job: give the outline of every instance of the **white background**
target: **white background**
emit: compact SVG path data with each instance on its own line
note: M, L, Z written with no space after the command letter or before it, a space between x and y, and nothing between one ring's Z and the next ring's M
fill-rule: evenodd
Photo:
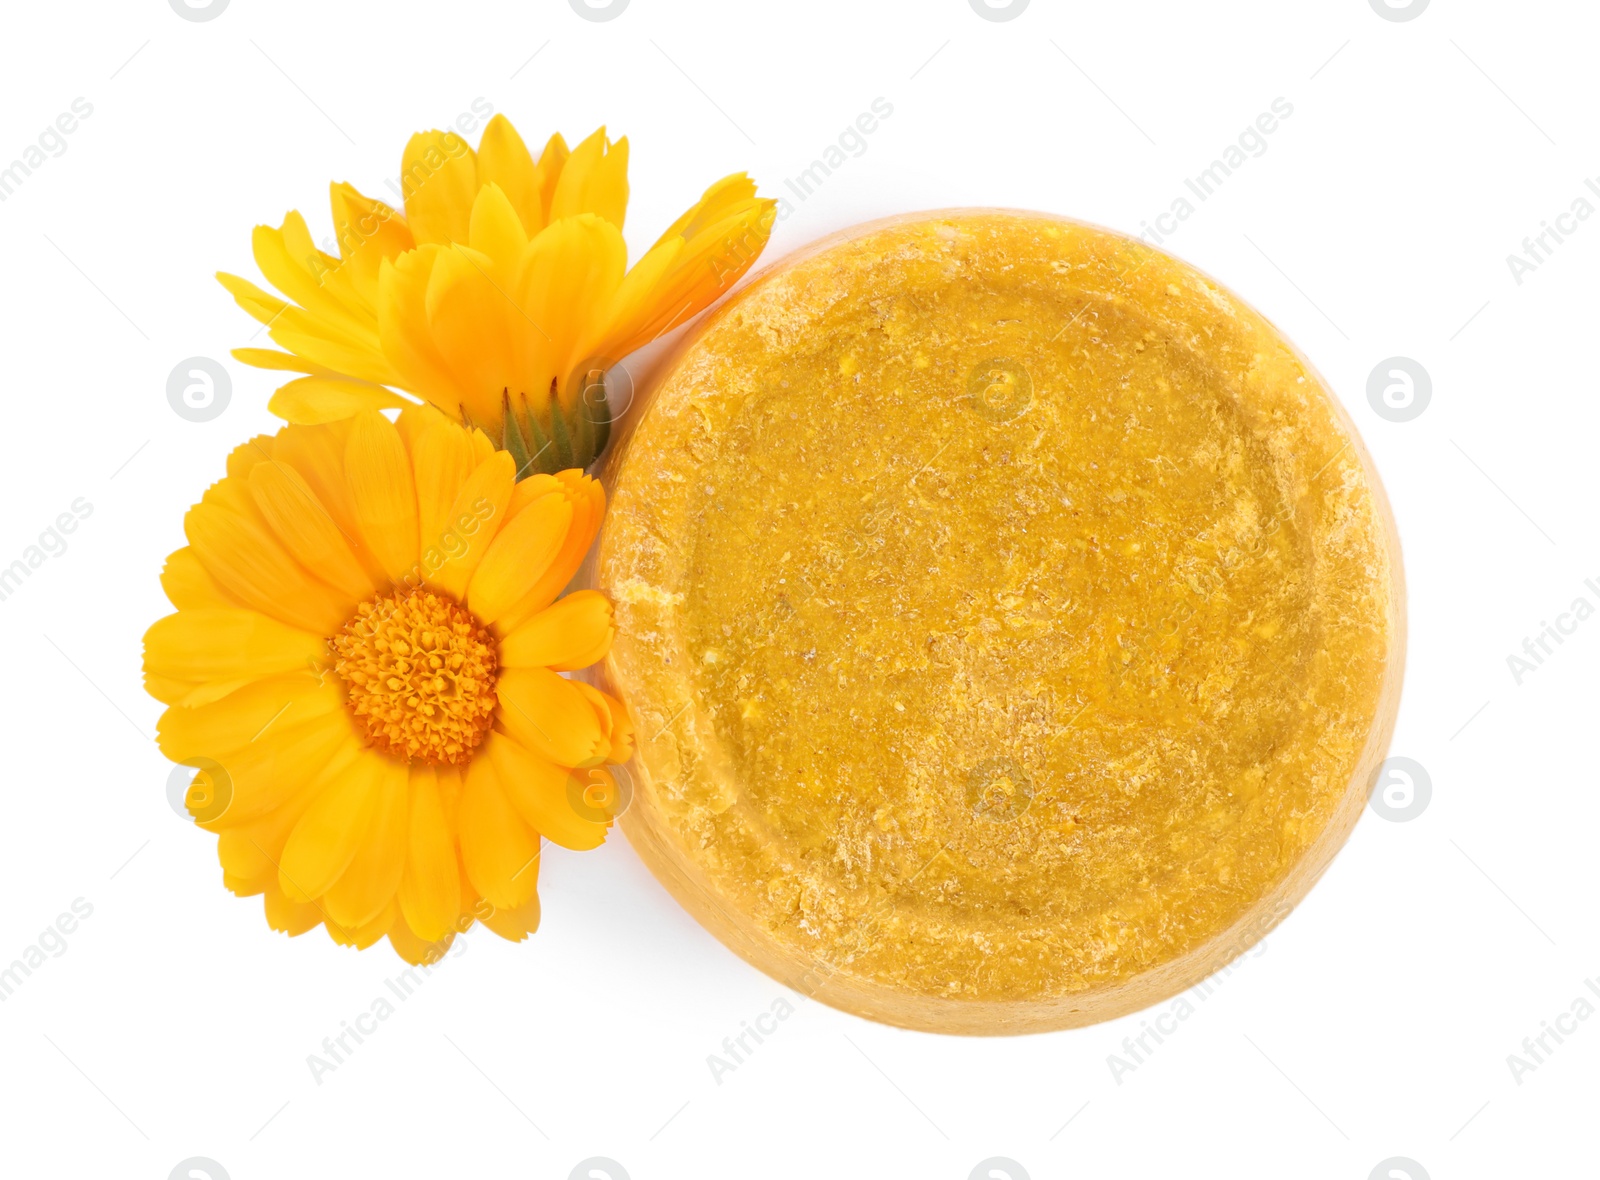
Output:
M1014 21L981 20L965 0L784 4L639 0L609 23L581 19L564 0L443 4L236 0L214 21L181 20L163 0L6 6L0 164L18 155L79 96L94 112L0 207L5 372L0 565L8 564L80 496L94 512L0 609L8 778L0 837L0 965L19 955L80 896L94 912L0 1007L0 1174L165 1178L187 1156L218 1160L232 1178L475 1175L565 1179L582 1158L608 1156L636 1180L664 1177L950 1177L1000 1155L1038 1178L1080 1176L1350 1177L1400 1155L1445 1178L1592 1173L1600 1019L1590 1020L1518 1084L1506 1060L1597 978L1595 677L1600 621L1590 621L1518 686L1506 658L1597 579L1595 310L1600 218L1587 222L1519 285L1505 259L1600 177L1592 4L1437 1L1415 21L1382 20L1365 0L1117 3L1037 0ZM381 197L410 131L449 124L481 96L537 143L558 128L573 142L602 122L632 142L634 256L716 176L745 168L774 196L879 96L894 113L777 231L768 258L856 220L917 208L985 204L1055 210L1136 234L1280 95L1294 114L1166 244L1264 311L1327 375L1372 449L1400 522L1411 601L1408 676L1394 749L1431 773L1432 803L1415 821L1392 824L1370 811L1310 898L1137 1070L1114 1081L1106 1060L1152 1013L1073 1032L1008 1039L959 1039L891 1030L808 1003L718 1085L705 1058L784 993L680 913L619 837L594 854L549 853L542 876L544 929L520 947L479 931L337 1071L314 1082L305 1058L381 995L403 965L386 949L336 949L320 929L291 942L221 887L214 840L173 814L139 671L141 632L167 609L156 578L192 504L238 441L274 426L264 407L275 381L228 358L256 329L210 277L219 267L254 277L248 231L299 207L325 236L327 182L345 178ZM234 380L228 411L196 425L168 407L167 374L194 354L223 359ZM1432 375L1433 401L1415 421L1388 422L1366 402L1368 372L1391 355L1414 357Z

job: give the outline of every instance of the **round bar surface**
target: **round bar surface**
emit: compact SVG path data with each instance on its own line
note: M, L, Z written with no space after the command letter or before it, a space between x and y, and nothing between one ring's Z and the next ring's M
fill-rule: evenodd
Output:
M708 319L661 370L609 460L610 503L595 579L615 604L618 635L604 671L638 726L634 797L621 825L647 865L693 915L739 955L800 993L877 1021L946 1033L1020 1033L1092 1024L1176 995L1237 956L1282 918L1319 877L1359 816L1391 731L1404 659L1404 603L1396 533L1377 477L1351 423L1315 372L1263 317L1197 270L1138 241L1054 216L997 210L960 210L904 216L847 231L772 266Z

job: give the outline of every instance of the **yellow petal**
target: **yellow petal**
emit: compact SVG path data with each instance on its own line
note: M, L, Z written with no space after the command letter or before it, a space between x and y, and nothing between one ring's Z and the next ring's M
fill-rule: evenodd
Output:
M474 203L471 217L468 245L495 261L497 271L506 274L526 247L529 237L510 198L498 185L490 183L480 188Z
M675 238L690 238L708 225L714 224L756 197L756 186L745 173L732 173L709 185L699 200L666 229L654 245L659 246Z
M376 323L370 313L354 308L337 298L324 280L340 263L315 247L302 217L298 212L290 211L279 229L262 225L255 228L252 237L254 258L267 280L323 326L325 333L361 347L376 346Z
M270 881L254 878L241 878L224 870L223 877L223 886L231 893L240 898L255 896L264 892Z
M296 627L325 635L333 633L348 615L350 605L335 590L320 581L295 561L254 512L244 480L224 480L186 515L184 526L192 549L208 574L231 596L255 610ZM234 501L243 511L223 506L230 496L237 497Z
M275 729L281 733L342 710L343 704L341 690L331 677L321 678L307 670L262 678L249 684L222 700L197 708L175 707L167 709L157 724L158 746L169 761L190 763L202 757L222 761Z
M576 850L586 850L599 846L605 839L607 825L581 815L575 810L570 792L581 789L573 771L549 761L504 735L495 735L486 754L494 760L500 782L520 815L534 830L561 846Z
M626 762L632 757L634 730L631 715L621 701L615 697L579 680L578 687L589 700L606 735L608 749L604 759L609 763L618 764Z
M351 946L359 950L368 948L384 938L400 920L397 905L392 899L378 916L362 926L351 928L336 922L331 915L324 918L331 940L338 945Z
M366 411L354 419L345 451L345 474L361 535L388 577L397 582L416 568L418 556L417 500L411 464L397 428L376 411Z
M351 333L302 309L289 305L272 319L268 331L269 337L282 348L305 359L309 370L333 373L385 385L399 384L395 370L381 349L381 340L375 323L371 333Z
M666 289L687 243L680 238L672 238L653 247L625 274L605 306L587 321L574 353L583 358L591 358L607 368L635 349L682 324L692 317L692 300L684 294L668 305L674 294Z
M230 351L232 356L243 363L259 368L278 371L285 371L335 377L339 374L295 354L271 349L249 348L237 348Z
M549 207L549 222L583 213L592 213L604 218L619 230L623 228L629 192L627 178L628 142L625 137L613 144L608 141L603 126L579 144L564 163Z
M384 203L365 196L348 184L335 183L330 186L330 204L342 261L341 271L348 275L357 292L372 306L376 306L378 276L382 260L396 257L414 247L415 243L409 228L397 212Z
M403 153L401 185L405 196L406 220L417 244L463 242L467 239L470 213L477 186L475 155L460 134L435 130L413 134Z
M290 833L318 793L317 784L310 784L276 808L250 821L219 825L218 858L226 873L259 885L253 892L278 888L278 872L284 846Z
M291 423L311 425L352 417L366 410L399 409L415 404L379 385L337 377L311 375L286 383L274 393L268 404L269 411Z
M373 814L358 851L348 867L328 889L323 899L328 914L340 924L352 928L362 927L376 918L394 901L406 864L410 810L409 801L409 767L396 760L381 758L383 768Z
M609 649L613 634L611 605L604 595L590 588L573 593L530 617L501 641L500 656L502 667L549 667L558 671L574 670L588 666L603 657Z
M507 520L513 518L530 505L553 493L565 495L563 483L552 474L539 472L529 475L518 481L507 509Z
M492 908L480 918L485 927L498 936L511 942L520 942L537 929L540 919L540 903L536 892L526 903L514 910Z
M386 583L389 577L367 546L362 536L354 501L344 470L346 445L354 420L345 420L313 426L292 425L282 428L274 438L272 460L290 465L306 482L329 513L368 577L376 586Z
M502 634L507 634L532 615L550 605L575 576L593 542L605 511L604 491L598 481L575 469L558 472L554 477L572 509L572 521L559 552L519 602L499 621L498 628ZM509 513L514 521L518 506L514 501Z
M351 614L357 602L372 595L377 589L355 556L346 536L304 478L288 463L268 462L255 465L247 479L254 502L286 550L317 578L348 596Z
M286 844L280 868L280 886L290 899L303 902L322 897L354 861L366 840L390 773L390 761L370 751L327 782L292 832Z
M293 937L302 934L320 924L325 918L317 904L292 901L274 884L265 890L265 915L270 928Z
M776 218L775 201L751 197L729 202L724 199L729 193L742 193L750 183L741 176L729 178L711 187L701 201L629 271L604 313L591 319L594 335L584 342L590 353L618 359L691 318L727 291L753 264L766 245Z
M496 687L501 707L498 719L508 734L533 751L564 767L577 767L598 764L609 750L609 739L588 699L574 682L544 668L505 669Z
M614 729L614 716L611 709L612 699L589 683L572 677L569 681L586 700L591 709L600 732L603 736L600 752L600 757L609 762L619 761L612 757L611 740Z
M512 292L516 303L536 327L543 352L529 354L539 367L524 372L522 387L535 409L542 409L543 395L553 379L563 383L561 391L569 403L575 392L567 388L572 369L590 357L575 354L591 323L611 306L626 268L626 245L617 226L593 213L584 213L551 223L530 242Z
M543 203L539 188L539 176L529 151L509 120L497 113L485 127L477 153L477 179L480 186L495 184L502 190L519 218L526 236L531 237L544 226Z
M555 133L547 141L541 153L536 167L540 196L540 202L545 225L549 222L556 189L570 153L564 139L559 133Z
M258 435L232 449L226 461L226 473L233 480L242 480L257 463L266 461L272 457L276 444L274 436ZM233 493L226 502L237 510L248 511L242 507L248 500L242 491L244 484L222 481L208 489L205 498L213 498L220 494Z
M214 782L220 775L231 798L221 816L199 822L201 827L217 831L253 822L284 806L292 804L306 792L353 764L360 749L347 716L325 715L296 726L272 726L260 740L252 741L217 760L221 768L209 771Z
M622 702L610 697L612 720L612 728L610 736L611 749L607 756L608 761L615 764L625 764L634 756L636 729L631 713Z
M183 681L146 673L144 683L146 693L165 705L198 704L225 694L211 692L195 682Z
M273 881L269 878L241 878L225 870L223 874L223 887L238 897L243 898L262 894Z
M251 610L239 609L186 609L157 621L145 634L144 671L169 679L199 683L246 681L281 673L321 668L327 660L326 638L288 625Z
M421 940L432 942L445 938L450 932L460 908L459 870L454 845L440 798L437 773L432 767L418 765L411 768L411 806L408 825L406 862L398 893L400 909L407 925Z
M239 307L263 324L271 324L289 308L288 303L271 295L256 285L240 277L224 272L217 272L216 278L232 296Z
M475 427L471 429L470 434L475 454L479 462L496 452L496 447L481 428Z
M440 805L445 824L452 840L456 839L458 831L457 816L461 794L463 787L462 772L459 768L451 766L438 766L435 770Z
M507 609L522 599L545 572L559 553L572 519L572 508L563 496L552 494L540 499L512 517L492 540L471 580L467 594L467 604L480 620L491 625Z
M425 296L427 323L434 349L450 378L455 397L474 423L498 423L505 395L518 385L519 342L532 331L538 332L515 303L509 274L496 275L493 259L463 245L436 253Z
M413 932L403 919L389 929L388 938L394 950L404 961L413 966L427 966L438 962L448 950L455 936L453 930L437 941L427 941Z
M760 256L776 219L776 202L755 196L755 186L744 173L737 173L715 182L661 237L630 271L605 310L590 318L576 355L615 361L687 321L731 287Z
M353 500L344 473L345 450L352 424L350 419L315 425L288 425L281 428L273 438L271 457L274 461L289 464L303 478L330 513L355 552L372 574L382 574L359 535Z
M228 609L239 608L242 604L226 593L204 569L191 548L185 547L170 554L161 576L162 587L173 606L179 609L215 608Z
M487 750L481 748L467 770L459 812L460 846L466 871L476 891L497 908L517 909L535 895L540 838L523 821L509 802ZM492 747L498 737L492 733L484 745Z
M493 453L479 463L459 490L438 533L429 538L422 555L423 570L430 582L459 601L466 598L468 587L490 546L508 519L508 507L515 489L514 460L504 451Z
M435 547L443 534L457 495L477 464L468 434L442 421L442 414L436 426L421 428L413 441L408 440L408 449L411 454L418 497L419 549L426 573L428 549Z
M381 346L396 375L394 384L416 393L459 420L465 420L467 408L449 370L435 345L427 308L427 293L435 263L444 251L438 246L428 245L408 253L391 262L385 259L380 271L378 306Z

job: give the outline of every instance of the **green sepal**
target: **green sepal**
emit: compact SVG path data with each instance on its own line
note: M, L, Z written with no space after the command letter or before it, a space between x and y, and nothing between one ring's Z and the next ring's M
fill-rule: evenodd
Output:
M586 390L581 390L573 409L574 443L576 456L580 461L577 465L586 467L588 463L597 452L595 445L595 426L583 397Z
M558 397L552 396L550 403L551 411L551 428L550 433L554 451L559 465L551 470L559 470L574 466L574 451L570 430Z
M502 391L502 420L498 431L486 430L497 448L510 454L516 466L516 477L519 481L533 474L553 474L566 468L588 468L603 449L610 435L610 423L597 416L581 395L570 411L564 408L554 389L547 405L547 422L529 403L525 394L513 399L508 389ZM604 386L600 391L604 413ZM468 417L463 408L462 418L465 423Z
M500 441L500 448L508 452L513 459L518 481L528 473L531 466L529 450L520 425L513 410L508 390L504 390L503 397L502 437Z
M552 472L552 445L545 431L524 398L522 405L523 416L530 447L530 462L526 471L519 475L519 479L531 474Z
M581 374L577 402L589 444L589 453L596 457L602 453L608 440L610 431L610 415L607 401L604 370L596 368Z

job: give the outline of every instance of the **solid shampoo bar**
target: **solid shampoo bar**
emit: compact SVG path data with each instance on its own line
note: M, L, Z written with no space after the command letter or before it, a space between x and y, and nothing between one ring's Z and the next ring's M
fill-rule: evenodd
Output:
M905 1026L951 1032L1021 1032L1091 1023L1147 1005L1194 983L1246 948L1304 894L1352 828L1389 737L1403 661L1400 561L1381 488L1353 428L1315 373L1264 319L1201 273L1135 240L1046 215L976 210L906 217L852 230L771 268L708 320L663 371L611 463L612 504L598 559L598 585L615 601L618 635L606 672L638 724L635 797L622 825L648 865L686 907L730 947L787 985L851 1012Z

